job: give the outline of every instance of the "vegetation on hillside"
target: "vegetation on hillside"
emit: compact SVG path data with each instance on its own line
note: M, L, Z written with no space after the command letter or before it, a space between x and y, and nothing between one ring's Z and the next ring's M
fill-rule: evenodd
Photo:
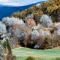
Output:
M50 0L48 2L44 2L42 3L38 6L36 5L31 7L31 8L24 10L26 11L18 12L14 13L12 16L20 18L24 18L23 19L29 14L33 14L35 16L41 16L43 11L44 14L52 15L55 16L56 14L56 10L60 8L60 0ZM58 11L60 11L59 9Z

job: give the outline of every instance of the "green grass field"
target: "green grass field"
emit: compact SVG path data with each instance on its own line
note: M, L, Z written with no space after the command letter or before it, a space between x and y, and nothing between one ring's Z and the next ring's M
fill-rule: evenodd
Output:
M60 60L60 50L49 49L47 50L38 50L26 48L16 48L12 50L13 56L17 57L16 58L16 60Z

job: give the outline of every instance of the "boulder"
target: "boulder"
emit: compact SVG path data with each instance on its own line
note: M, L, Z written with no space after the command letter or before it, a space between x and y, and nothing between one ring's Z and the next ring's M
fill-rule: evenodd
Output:
M28 14L26 18L27 19L33 19L34 18L33 14Z
M21 24L19 25L23 24L24 26L24 23L22 19L11 17L6 17L2 19L2 23L3 21L6 25L11 26L15 24Z
M31 40L37 40L39 37L39 32L37 30L33 30L31 33Z
M60 21L59 23L55 23L54 26L54 34L58 36L60 36Z
M50 47L49 45L51 45L51 34L49 30L47 29L40 29L39 31L38 29L39 35L39 37L36 41L35 39L36 43L35 45L34 48L39 49L46 49Z
M13 24L12 31L13 29L12 33L13 31L13 36L17 37L17 38L20 44L21 42L23 44L24 42L24 45L28 45L27 44L29 40L29 37L31 33L31 29L25 25L23 25L15 24L14 26Z
M0 22L0 34L3 34L7 32L6 29L6 25L4 23Z
M53 23L52 22L51 18L47 15L42 15L40 19L40 23L45 27L51 27Z

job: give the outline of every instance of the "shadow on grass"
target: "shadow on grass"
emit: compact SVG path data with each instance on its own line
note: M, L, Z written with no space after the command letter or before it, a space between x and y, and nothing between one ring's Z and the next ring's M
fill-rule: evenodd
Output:
M35 58L31 57L29 57L25 60L35 60Z

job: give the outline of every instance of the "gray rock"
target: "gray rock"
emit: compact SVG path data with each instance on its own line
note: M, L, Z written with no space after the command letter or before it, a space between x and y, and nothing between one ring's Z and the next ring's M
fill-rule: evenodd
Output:
M20 29L16 29L14 32L14 34L18 39L23 40L25 35L24 34Z
M0 22L0 34L2 34L6 33L6 25L4 23Z
M42 17L40 19L40 23L45 27L51 27L52 26L52 22L51 18L47 15L42 15Z
M34 47L35 49L39 49L41 47L39 45L35 45Z
M11 17L12 18L8 17L6 17L2 19L2 23L3 21L6 25L11 26L15 24L21 24L19 25L23 24L24 26L24 23L22 19Z
M33 14L28 14L26 18L27 19L33 19L34 15L33 17Z
M60 36L60 23L56 23L57 26L55 27L54 32L55 35Z
M37 30L33 30L31 33L31 39L34 40L38 39L39 37L39 32Z

